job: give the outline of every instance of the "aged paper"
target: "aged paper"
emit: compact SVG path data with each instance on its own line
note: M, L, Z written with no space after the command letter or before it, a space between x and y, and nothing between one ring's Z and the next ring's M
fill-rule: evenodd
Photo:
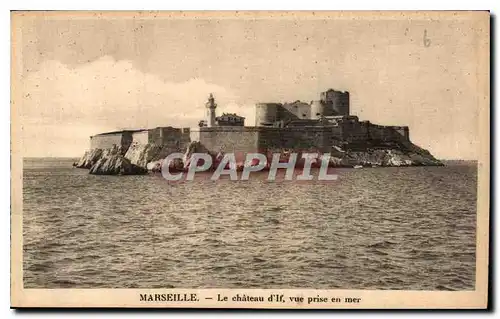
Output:
M221 308L486 308L488 298L489 164L489 11L367 12L12 12L11 105L12 204L11 215L11 306L16 307L158 307Z

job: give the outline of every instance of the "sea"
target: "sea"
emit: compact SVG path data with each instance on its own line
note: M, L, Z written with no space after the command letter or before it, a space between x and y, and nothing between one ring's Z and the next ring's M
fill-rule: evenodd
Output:
M268 181L266 172L257 173L247 181L213 180L203 178L181 182L166 181L159 173L142 176L90 176L87 170L71 167L75 159L61 158L25 158L23 172L23 276L25 288L277 288L412 290L475 290L477 166L475 162L455 162L443 167L385 167L335 170L339 178L334 181Z

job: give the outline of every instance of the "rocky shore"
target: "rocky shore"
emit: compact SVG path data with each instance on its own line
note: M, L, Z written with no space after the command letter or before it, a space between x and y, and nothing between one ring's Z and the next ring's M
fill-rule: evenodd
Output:
M190 155L194 153L207 152L205 148L198 142L191 142L185 150L171 148L161 145L147 144L130 146L127 150L116 147L109 149L93 149L86 152L74 166L78 168L89 169L89 174L104 175L134 175L145 174L149 171L161 171L162 161L170 154L176 152L184 152L184 158L168 164L170 168L176 170L184 170L189 164ZM413 166L443 166L442 162L433 157L428 151L409 142L389 143L375 143L368 142L361 144L345 144L331 147L330 167L390 167ZM216 154L210 154L215 158ZM285 150L275 150L283 152Z
M334 166L351 167L357 166L378 167L424 166L443 166L444 164L433 156L430 152L415 145L410 142L403 141L399 142L368 142L353 144L346 144L341 147L334 146L331 153Z

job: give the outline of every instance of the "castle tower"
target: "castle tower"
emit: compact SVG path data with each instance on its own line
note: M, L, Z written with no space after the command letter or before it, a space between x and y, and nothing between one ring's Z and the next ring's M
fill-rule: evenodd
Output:
M332 114L324 114L327 115L339 115L346 116L350 115L350 101L349 92L336 91L332 89L330 89L321 93L321 99L322 103L328 105L328 111Z
M215 100L212 93L210 93L208 100L205 105L206 105L207 111L207 127L214 127L216 124L216 117L215 110L217 106L217 103L216 105Z

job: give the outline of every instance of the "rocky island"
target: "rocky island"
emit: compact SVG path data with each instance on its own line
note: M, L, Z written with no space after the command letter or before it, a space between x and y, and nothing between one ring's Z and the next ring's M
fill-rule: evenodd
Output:
M181 170L187 167L191 153L209 153L214 159L225 153L245 154L250 153L272 154L288 152L330 154L330 167L345 167L424 166L443 166L442 162L438 160L428 151L417 146L410 141L409 128L405 126L385 126L373 124L369 121L360 121L358 117L350 114L349 105L349 92L342 92L331 89L321 93L319 100L308 103L297 101L290 103L257 103L256 108L256 126L244 126L244 117L226 113L216 117L217 104L211 93L206 104L206 118L200 121L197 128L189 128L159 127L151 129L125 130L98 134L90 138L90 148L74 166L89 169L91 174L114 175L126 175L145 174L149 171L159 171L162 166L162 160L172 153L185 153L184 158L169 164L170 168Z

